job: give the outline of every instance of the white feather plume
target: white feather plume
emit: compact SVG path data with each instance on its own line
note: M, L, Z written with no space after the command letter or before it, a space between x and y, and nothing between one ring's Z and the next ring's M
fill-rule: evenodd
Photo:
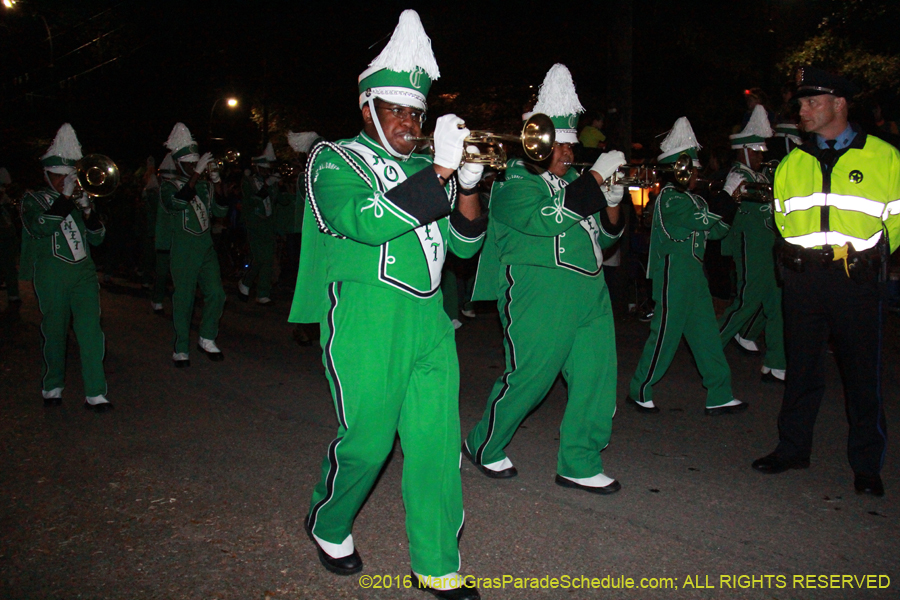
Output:
M74 129L69 123L65 123L60 127L52 144L42 158L46 158L52 156L57 156L65 159L76 160L83 158L81 145Z
M431 46L431 41L425 32L420 20L419 16L415 10L408 9L403 12L389 42L378 56L370 63L370 67L398 72L412 72L418 67L422 68L432 80L438 80L440 73Z
M568 69L563 65L557 62L547 73L539 91L538 100L534 107L533 112L546 114L551 117L557 117L580 113L585 110L581 104L577 95L572 77Z
M682 117L677 120L665 139L661 142L660 147L663 155L669 155L675 152L693 147L697 149L701 148L687 117Z
M287 136L289 144L293 150L299 153L306 153L308 154L314 141L320 137L316 132L301 132L297 133L293 132L289 132Z
M764 138L768 138L773 136L773 131L769 122L767 113L763 105L757 104L752 111L751 116L747 124L741 132L736 136L745 137L743 136L755 135Z
M165 145L170 151L175 152L190 145L194 142L190 131L184 124L179 122L173 128Z

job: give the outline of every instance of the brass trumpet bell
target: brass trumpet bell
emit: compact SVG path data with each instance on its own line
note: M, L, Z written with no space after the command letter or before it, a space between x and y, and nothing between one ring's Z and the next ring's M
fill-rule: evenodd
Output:
M104 197L112 194L118 186L121 178L119 169L109 157L98 154L91 154L84 157L76 163L77 177L80 186L87 195L94 197Z

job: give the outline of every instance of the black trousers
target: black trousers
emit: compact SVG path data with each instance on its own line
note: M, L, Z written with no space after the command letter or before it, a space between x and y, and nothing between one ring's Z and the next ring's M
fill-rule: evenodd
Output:
M815 265L802 273L784 269L783 309L787 373L785 393L778 423L780 440L776 453L787 458L808 458L811 454L814 424L825 391L825 363L830 336L843 383L849 433L847 453L851 467L857 473L878 474L882 468L886 445L886 427L881 392L882 309L877 281L858 283L848 277L841 261L824 266Z

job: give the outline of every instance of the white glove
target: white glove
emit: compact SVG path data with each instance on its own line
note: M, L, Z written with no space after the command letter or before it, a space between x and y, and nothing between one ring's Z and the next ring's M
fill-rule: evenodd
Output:
M64 180L62 193L64 196L71 197L74 191L78 181L76 174L72 173L67 175Z
M207 167L212 160L213 156L211 152L205 152L199 159L194 170L198 175L202 175L207 168Z
M458 169L462 160L464 143L465 138L470 134L469 129L465 128L463 120L453 114L448 114L437 118L434 136L434 145L435 151L434 164L443 167L454 170Z
M620 151L611 151L600 155L593 165L590 170L596 172L605 180L609 179L618 169L622 165L626 164L625 155Z
M277 175L271 175L265 180L265 184L268 186L279 183L281 178Z
M484 164L478 163L471 163L467 162L460 167L457 172L458 182L461 188L468 190L476 187L482 178L484 169ZM471 154L480 154L477 146L471 145L465 149Z
M82 193L80 196L72 199L75 204L82 209L90 209L91 207L90 199L87 195Z
M607 204L607 206L612 207L618 206L624 197L625 187L620 185L612 185L609 190L604 192Z
M736 172L731 172L727 175L723 189L729 196L733 196L735 193L741 186L744 182L743 176Z

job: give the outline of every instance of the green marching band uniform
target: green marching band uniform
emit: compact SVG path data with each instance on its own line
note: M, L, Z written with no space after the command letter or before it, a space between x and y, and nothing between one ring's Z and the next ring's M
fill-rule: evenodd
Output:
M151 295L151 306L158 315L163 312L162 303L166 295L168 279L170 275L171 250L173 226L176 222L173 215L163 204L160 192L162 187L157 180L157 187L145 189L145 193L153 193L155 204L154 248L155 252L155 273ZM165 157L160 165L159 176L163 181L171 181L177 174L177 168L170 152Z
M81 148L73 128L65 123L60 129L51 147L42 159L49 183L52 176L65 176L71 183L66 196L53 187L25 193L21 206L23 230L21 260L23 279L32 281L42 315L41 327L43 360L42 393L46 405L59 404L65 383L66 343L70 322L78 342L87 407L102 412L113 407L106 399L107 385L104 369L105 339L100 324L99 284L95 266L90 254L90 246L99 244L104 240L106 230L96 210L91 209L86 217L87 198L83 196L74 197L75 162L82 158Z
M650 324L650 334L631 382L629 398L642 412L655 412L659 410L653 402L652 386L661 379L669 367L683 335L690 347L707 391L706 414L713 415L739 411L747 407L732 396L730 370L720 342L713 305L703 269L703 260L707 239L722 239L729 232L729 226L723 217L710 211L704 198L669 183L663 187L654 206L647 276L652 280L652 295L656 308ZM687 118L681 117L661 146L664 152L659 158L659 164L672 164L683 151L695 161L698 145Z
M453 177L445 187L438 179L429 156L413 154L399 159L387 151L379 128L380 144L364 132L352 139L319 143L310 152L299 270L290 323L320 323L323 361L334 401L339 430L321 465L321 478L314 491L307 526L328 569L345 575L362 569L361 561L343 572L327 565L322 548L332 558L357 556L351 533L353 521L375 482L399 432L404 457L402 490L412 570L419 576L442 577L453 574L461 567L457 541L464 522L460 473L459 368L453 329L444 311L439 285L446 253L470 258L482 247L485 225L482 219L471 221L455 210L457 185ZM360 107L369 106L379 129L373 98L423 109L428 88L438 74L427 37L415 12L406 10L381 58L395 46L403 24L412 25L423 38L432 69L420 61L404 69L383 66L377 58L359 78Z
M561 427L557 474L572 480L586 480L604 472L600 451L609 443L616 400L617 366L613 315L603 272L603 248L613 245L622 232L622 223L613 226L606 213L607 200L590 170L581 176L571 167L562 177L515 159L508 162L505 181L493 184L488 232L478 271L472 300L498 300L507 366L492 388L483 417L466 438L464 453L485 475L499 479L517 474L504 451L524 418L544 399L561 371L568 385L568 399ZM568 69L558 63L548 72L534 111L549 115L556 125L556 143L570 144L578 142L574 130L555 122L576 116L581 110ZM573 103L561 110L548 109L546 98L556 93ZM603 485L591 485L591 491L613 492L621 488L616 481L603 478Z
M0 281L6 282L6 292L9 305L16 305L21 303L19 291L17 264L17 256L19 252L19 241L15 221L18 217L11 198L6 192L6 187L11 183L11 179L6 168L0 168Z
M266 305L270 302L276 241L276 224L275 211L278 205L290 201L280 193L277 176L268 174L268 170L274 167L275 157L273 146L269 142L263 155L252 159L255 168L264 169L263 173L257 172L244 177L241 182L242 200L242 219L247 229L251 256L251 267L239 282L239 291L242 298L247 299L253 282L257 283L257 303Z
M736 335L753 342L764 326L766 349L763 366L764 377L772 372L775 379L784 380L785 365L781 289L776 278L774 253L778 235L775 230L771 199L765 194L751 193L744 196L738 208L730 232L722 241L722 254L732 256L736 270L736 298L717 321L723 346L728 344ZM732 136L732 148L765 151L765 139L772 135L764 107L757 104L745 130ZM763 173L755 171L744 163L736 162L729 174L736 182L771 184L770 179Z
M173 304L173 321L175 332L173 360L178 367L189 366L190 329L196 289L199 285L204 300L199 330L200 348L214 360L222 360L222 354L214 344L225 302L225 293L222 285L219 265L210 231L211 217L225 217L228 208L215 203L213 186L209 181L198 180L193 189L188 185L189 179L182 166L179 175L161 184L160 193L163 206L172 213L171 272L174 285ZM179 122L173 130L167 145L178 163L198 164L197 147L186 127Z

